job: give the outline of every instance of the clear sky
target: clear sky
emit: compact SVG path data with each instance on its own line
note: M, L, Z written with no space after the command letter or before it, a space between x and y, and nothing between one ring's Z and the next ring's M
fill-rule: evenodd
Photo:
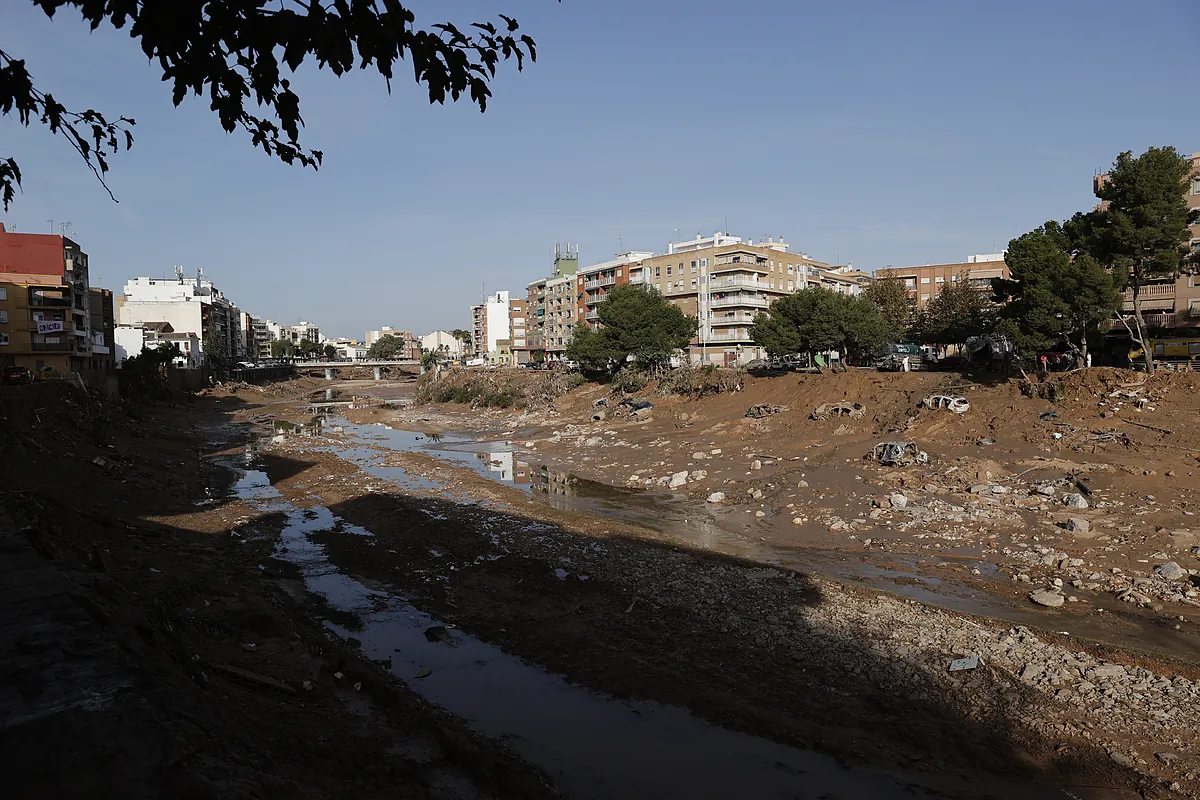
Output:
M52 22L25 0L0 0L0 49L25 59L38 84L68 105L137 118L134 149L113 159L109 182L121 203L113 204L64 141L0 117L0 156L16 156L25 174L24 191L0 219L22 231L44 231L68 220L102 284L118 290L129 277L201 267L244 310L282 322L315 320L326 334L357 336L382 325L414 329L467 327L469 303L478 302L483 286L523 294L525 284L548 273L554 241L579 243L584 264L611 258L618 248L662 250L669 239L722 230L745 237L781 236L811 257L863 267L961 261L970 254L999 251L1013 235L1092 206L1091 178L1122 151L1170 144L1185 152L1200 151L1200 3L1195 0L1009 0L910 0L633 2L629 0L414 0L418 23L469 22L508 12L538 41L539 60L521 73L503 69L486 114L467 105L430 108L403 70L390 97L378 76L360 73L341 80L307 71L296 82L306 122L302 143L326 152L320 172L282 165L254 150L243 134L226 135L200 98L173 109L169 90L124 32L89 30L67 9Z

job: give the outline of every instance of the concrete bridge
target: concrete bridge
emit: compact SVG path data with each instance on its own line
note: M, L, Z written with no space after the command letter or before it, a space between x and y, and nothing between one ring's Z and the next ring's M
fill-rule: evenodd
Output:
M382 380L382 371L384 367L419 367L419 362L414 360L363 360L361 361L350 361L330 362L326 361L304 362L296 362L292 365L297 369L324 369L326 380L334 380L336 369L356 367L373 367L375 380Z

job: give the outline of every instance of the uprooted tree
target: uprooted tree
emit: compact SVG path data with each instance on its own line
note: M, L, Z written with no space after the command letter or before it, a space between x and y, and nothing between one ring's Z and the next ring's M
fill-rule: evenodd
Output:
M473 23L464 31L450 22L417 29L413 12L398 0L334 0L328 3L299 0L223 0L219 2L182 2L175 0L31 0L51 18L63 7L74 7L93 31L103 25L128 30L148 59L160 67L163 81L172 83L172 101L177 107L188 94L205 95L225 132L243 129L256 147L286 163L319 168L323 153L299 145L300 100L281 68L293 73L309 58L338 77L356 68L374 68L390 86L397 60L410 60L416 82L426 88L431 104L466 97L484 111L499 61L514 58L520 71L526 57L536 61L535 43L528 35L518 35L518 21L500 14L501 24ZM134 119L103 114L95 110L72 111L35 82L19 57L0 48L0 115L15 114L20 124L44 123L52 134L63 135L104 187L109 156L132 146ZM0 157L0 198L7 210L23 177L14 157ZM266 108L264 117L251 112L256 108Z
M686 315L648 284L626 284L612 288L604 302L597 307L599 327L594 330L584 324L576 328L566 350L566 355L588 370L612 372L626 364L630 357L641 369L664 366L678 352L687 348L697 329L695 318Z

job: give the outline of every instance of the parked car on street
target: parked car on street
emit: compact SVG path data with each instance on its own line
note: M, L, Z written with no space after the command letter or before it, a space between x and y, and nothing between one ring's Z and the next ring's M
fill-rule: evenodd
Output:
M0 384L5 385L19 385L32 384L34 380L33 372L27 367L19 366L10 366L4 368L2 375L0 375Z

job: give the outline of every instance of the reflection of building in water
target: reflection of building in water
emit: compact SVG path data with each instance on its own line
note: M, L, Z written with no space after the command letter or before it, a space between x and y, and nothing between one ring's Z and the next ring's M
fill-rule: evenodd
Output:
M512 482L514 471L514 455L511 450L506 451L476 452L477 457L486 464L488 470L499 474L499 479L503 481Z
M542 491L554 495L572 495L576 493L577 478L564 471L558 470L543 465L538 468L536 483Z
M514 461L513 478L513 483L519 485L526 485L532 483L532 471L529 463L518 460Z

